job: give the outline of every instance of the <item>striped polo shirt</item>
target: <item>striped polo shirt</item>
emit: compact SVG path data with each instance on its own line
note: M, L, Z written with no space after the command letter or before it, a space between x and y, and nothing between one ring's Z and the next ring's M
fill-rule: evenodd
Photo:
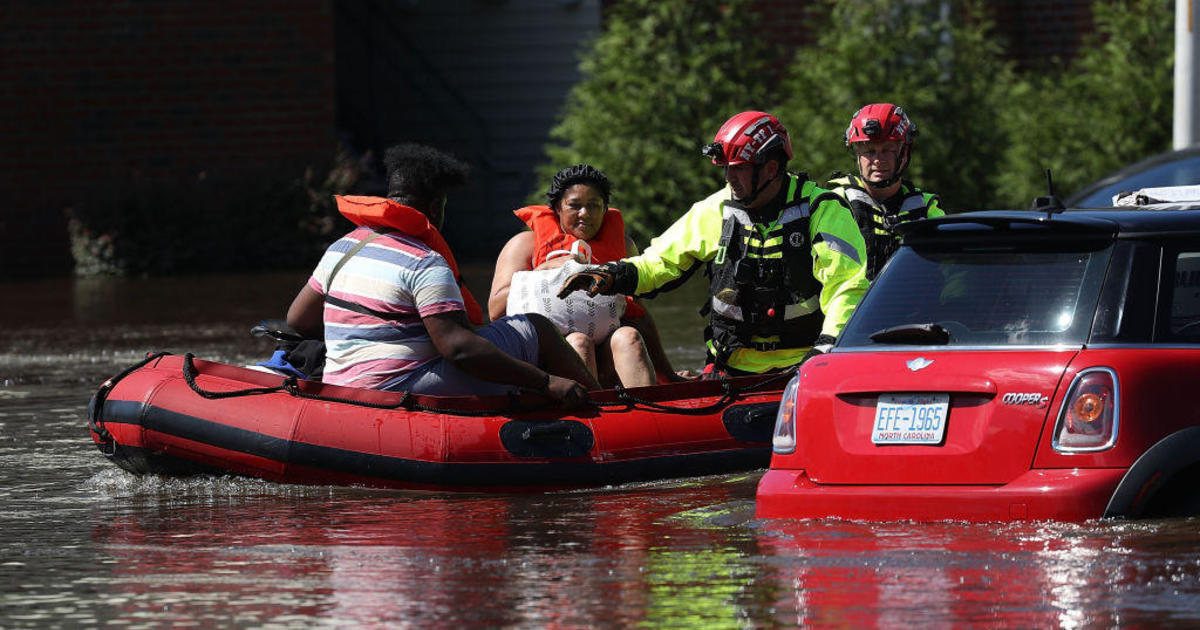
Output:
M373 231L362 226L343 237L328 248L309 280L308 285L319 293L365 307L376 314L350 310L326 301L323 314L326 348L326 362L323 381L331 384L376 388L396 377L417 369L440 356L420 318L430 315L464 310L462 294L445 259L420 240L397 232L385 231L348 260L337 273L332 286L327 288L329 276L343 256Z

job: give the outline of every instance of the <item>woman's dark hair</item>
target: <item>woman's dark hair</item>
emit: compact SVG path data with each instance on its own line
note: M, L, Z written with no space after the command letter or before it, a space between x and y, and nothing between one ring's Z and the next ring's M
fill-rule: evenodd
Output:
M568 189L575 185L584 184L594 187L600 192L606 206L608 205L611 191L611 185L606 175L598 169L590 165L584 164L578 164L561 170L555 175L551 184L546 193L548 204L552 209L558 210L562 199Z
M432 147L411 143L402 143L388 148L384 155L388 184L388 197L400 203L416 207L426 205L442 196L451 189L464 185L468 180L470 166L447 153Z

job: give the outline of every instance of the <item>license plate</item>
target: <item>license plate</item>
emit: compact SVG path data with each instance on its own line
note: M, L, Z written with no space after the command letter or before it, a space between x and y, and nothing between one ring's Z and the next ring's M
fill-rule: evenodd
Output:
M874 444L940 444L944 436L950 394L940 393L902 393L900 394L881 394L878 399L871 439Z

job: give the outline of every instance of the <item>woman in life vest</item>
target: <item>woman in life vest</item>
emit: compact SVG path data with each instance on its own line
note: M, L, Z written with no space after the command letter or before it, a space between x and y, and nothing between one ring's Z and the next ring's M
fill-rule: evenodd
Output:
M555 269L573 259L584 264L597 264L620 259L638 252L634 243L625 235L624 224L619 210L608 207L611 185L604 173L589 165L581 164L566 168L557 173L547 192L548 205L525 207L513 212L531 229L517 234L504 246L497 260L488 306L490 318L495 319L506 315L510 287L514 274L521 271ZM654 322L636 299L627 298L628 302L619 327L605 339L596 341L579 332L567 333L566 338L603 385L632 387L682 380L673 370L661 344Z

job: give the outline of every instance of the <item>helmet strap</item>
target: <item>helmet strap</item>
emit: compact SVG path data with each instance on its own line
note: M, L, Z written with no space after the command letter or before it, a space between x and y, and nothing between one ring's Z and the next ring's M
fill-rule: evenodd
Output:
M774 179L771 179L759 185L759 180L762 168L768 163L764 162L762 163L755 163L752 173L751 186L751 191L747 203L753 202L764 191L773 183Z

